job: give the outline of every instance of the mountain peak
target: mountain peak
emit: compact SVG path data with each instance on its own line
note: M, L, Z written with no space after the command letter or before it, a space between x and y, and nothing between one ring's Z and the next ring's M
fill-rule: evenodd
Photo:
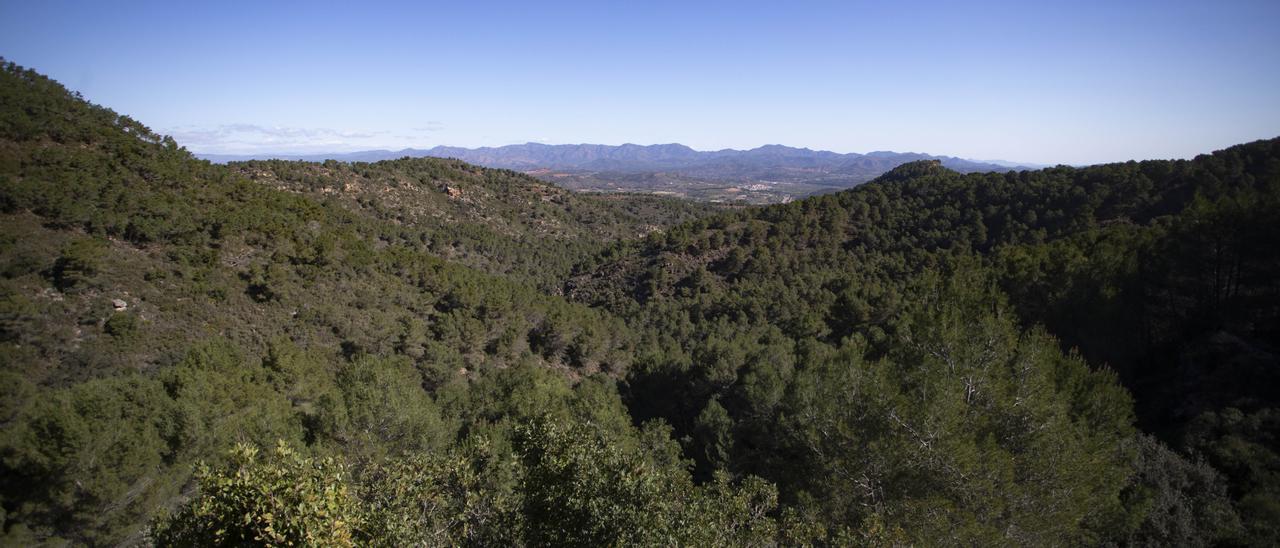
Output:
M934 175L939 175L947 173L955 173L954 171L943 166L942 160L938 159L927 159L908 162L900 165L890 170L876 179L878 181L898 181Z

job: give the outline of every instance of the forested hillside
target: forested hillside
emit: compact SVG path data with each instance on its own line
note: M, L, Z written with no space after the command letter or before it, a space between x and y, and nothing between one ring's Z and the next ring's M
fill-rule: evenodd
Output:
M573 416L612 417L621 412L610 380L630 364L634 337L620 320L538 291L534 285L610 237L634 236L702 207L659 200L568 196L531 179L432 160L411 161L430 177L430 192L448 195L438 184L477 194L483 181L496 186L486 208L523 206L522 194L545 193L564 203L545 206L558 216L581 210L575 220L602 219L593 227L562 229L568 242L538 240L533 229L505 230L480 218L418 223L387 213L378 199L347 191L332 196L280 190L200 160L127 117L87 104L56 83L11 64L3 72L0 126L0 202L3 208L3 400L2 481L5 533L18 545L49 537L96 545L140 540L150 517L180 500L197 461L220 462L237 441L270 448L280 440L316 455L341 455L345 461L372 461L487 436L507 440L510 416L531 420L586 397ZM434 252L499 272L526 267L509 279L440 259ZM614 418L595 423L616 436L632 436L628 421Z
M715 470L761 475L801 501L810 496L825 513L850 509L840 498L864 490L856 500L865 508L882 506L897 469L934 443L920 432L959 436L979 455L969 476L1021 478L982 469L993 461L983 450L1004 450L1017 463L1017 445L971 423L946 423L963 415L953 409L927 412L920 424L894 423L895 409L873 408L856 413L888 424L817 423L868 405L861 393L885 394L883 385L848 379L845 368L814 368L831 354L888 366L913 407L939 405L938 382L971 400L985 394L987 406L1022 405L1021 397L990 376L993 364L1022 362L1016 345L1039 344L1093 364L1089 399L1107 393L1096 377L1113 371L1134 396L1139 426L1183 454L1185 462L1153 440L1142 439L1127 457L1138 470L1118 499L1132 509L1151 504L1169 523L1143 524L1138 535L1156 534L1161 543L1271 544L1276 539L1277 495L1280 309L1280 139L1239 146L1190 161L1157 161L1003 174L957 174L931 162L908 164L855 191L711 217L636 243L620 244L567 283L566 292L581 302L615 311L649 336L623 389L637 419L660 417L671 423L703 475ZM849 477L796 458L805 455L830 463L833 440L846 440L845 448L887 440L910 443L898 455L852 450L861 462ZM1058 452L1057 473L1082 467L1102 472L1096 447L1071 464L1070 452ZM898 503L905 512L943 487L926 483ZM921 338L914 322L942 323L948 338ZM1221 500L1229 494L1244 525L1240 531ZM920 284L935 271L954 273L953 282ZM989 499L974 497L975 508L1010 510ZM954 310L949 292L961 294L971 305ZM1066 439L1113 432L1093 426ZM1010 495L1018 489L1005 484L993 492ZM835 425L862 433L847 439ZM1054 436L1036 419L1039 436ZM811 397L798 409L792 398Z
M480 168L458 161L433 158L404 158L374 163L259 161L231 164L231 170L255 182L321 199L338 201L343 207L397 226L407 226L430 237L422 241L424 252L486 271L549 287L558 286L576 263L614 241L636 239L648 233L711 213L713 205L647 195L619 194L577 194L512 171Z
M1280 541L1278 406L1280 140L1247 144L1192 160L963 176L929 161L907 164L857 189L780 206L719 211L654 197L578 195L512 172L429 158L365 163L249 162L222 166L195 159L175 142L10 63L0 74L0 536L5 544L644 545L1040 545L1091 544L1269 546Z

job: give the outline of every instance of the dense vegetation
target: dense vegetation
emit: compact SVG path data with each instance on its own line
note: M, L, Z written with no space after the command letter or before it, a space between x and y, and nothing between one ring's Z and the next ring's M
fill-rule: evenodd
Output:
M1076 353L1102 372L1113 371L1135 397L1139 426L1178 450L1175 455L1148 438L1112 446L1147 447L1134 455L1138 472L1117 496L1133 511L1180 516L1118 535L1165 543L1275 543L1280 449L1275 436L1280 380L1276 350L1280 334L1280 256L1280 140L1243 145L1190 161L1159 161L1003 174L957 174L931 163L908 164L857 190L786 205L721 214L636 243L620 244L566 284L568 295L627 317L647 337L623 389L637 419L661 417L671 424L704 475L713 470L760 475L777 483L784 498L832 512L850 507L839 499L862 484L905 485L886 464L861 463L879 473L840 483L832 472L816 475L800 455L830 463L830 449L803 435L825 405L883 420L893 409L865 408L857 384L831 392L796 410L789 399L813 384L825 390L853 381L813 375L849 375L845 365L824 374L823 355L852 352L844 363L891 361L888 371L901 376L918 367L923 377L896 381L920 400L913 408L942 404L926 379L945 372L956 375L951 388L988 397L984 420L1001 405L1026 405L997 378L986 379L991 364L1023 360L1014 341ZM915 312L937 287L914 281L934 270L952 272L962 291L980 294L953 322L945 307L930 304L927 315ZM1056 474L1076 491L1089 484L1060 474L1083 465L1098 476L1107 473L1096 447L1078 461L1059 461ZM967 434L980 447L990 433L970 423L940 423L937 434ZM872 424L853 430L911 437L921 426ZM919 457L927 439L898 453L874 451L895 466ZM923 343L918 324L956 333L942 342ZM1087 431L1062 435L1076 441L1119 430L1085 422ZM1102 398L1109 383L1090 378L1089 398ZM961 420L956 410L939 410L924 421ZM1057 438L1044 420L1034 420L1037 435ZM974 498L980 508L1008 510L993 500ZM954 516L956 497L944 497L942 506ZM1069 398L1061 404L1073 413L1084 409ZM1243 525L1225 507L1228 492ZM1034 326L1041 326L1059 339L1055 346ZM983 375L972 377L966 366L982 365ZM875 508L882 494L859 502ZM1199 479L1174 479L1194 470ZM928 484L920 497L941 489ZM1004 485L993 493L1018 492Z
M702 208L643 197L631 205L622 197L564 199L575 208L614 212L632 207L653 212L644 224L624 225L626 217L612 215L602 236L579 235L572 244L524 244L533 235L454 223L407 223L384 217L375 201L353 208L354 199L278 190L242 177L234 171L193 159L185 150L127 118L86 103L39 74L10 65L3 72L3 116L0 120L0 204L3 208L0 353L3 357L3 503L7 532L16 539L60 537L95 545L139 537L149 517L180 494L198 460L220 459L237 441L272 447L279 440L352 458L356 444L375 455L396 454L446 440L507 416L506 409L486 410L481 398L540 401L597 375L618 375L629 365L634 337L617 318L540 292L531 283L607 237L652 230L648 225ZM524 263L546 270L507 279L428 254L441 241L472 253L491 248L493 273ZM450 186L473 191L454 163L417 159L408 166L450 177ZM485 172L477 177L507 184L516 200L546 187L535 180ZM523 387L524 371L559 373ZM370 431L393 414L398 426ZM400 438L401 452L385 442ZM521 397L522 389L547 391Z
M374 163L259 161L231 164L232 171L269 186L339 202L342 206L397 226L406 226L421 239L423 252L549 289L559 285L577 262L616 241L632 239L714 211L708 204L644 195L606 194L580 195L511 171L479 168L459 161L428 158L405 158Z
M45 77L10 64L0 74L0 536L5 543L232 545L265 543L427 545L1124 544L1267 546L1280 542L1280 413L1278 379L1280 140L1244 145L1188 161L1135 163L1002 174L957 174L929 161L907 164L855 190L780 206L723 211L650 197L577 195L515 173L431 158L365 163L252 162L212 166L128 118L89 104Z

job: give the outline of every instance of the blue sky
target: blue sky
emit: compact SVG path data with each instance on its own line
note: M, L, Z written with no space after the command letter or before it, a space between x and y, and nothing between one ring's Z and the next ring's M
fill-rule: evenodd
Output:
M1280 135L1280 1L1156 2L589 2L447 3L85 2L0 0L0 55L50 75L93 101L134 117L197 151L214 153L343 151L373 148L500 145L530 141L554 143L683 143L699 149L746 148L772 143L848 152L894 150L1043 163L1091 163L1131 159L1187 157L1242 142Z

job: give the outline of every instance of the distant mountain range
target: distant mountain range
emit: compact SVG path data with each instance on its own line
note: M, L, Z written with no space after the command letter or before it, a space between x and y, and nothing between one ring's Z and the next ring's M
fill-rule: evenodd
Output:
M834 152L776 145L767 145L747 150L726 149L714 151L699 151L681 144L636 145L626 144L616 146L590 144L556 145L527 143L498 147L471 148L439 146L428 149L373 150L344 153L294 154L263 153L238 155L230 154L195 154L201 158L217 163L262 159L317 161L331 160L357 162L369 162L407 157L436 157L455 158L483 166L519 170L552 169L572 169L640 172L715 167L722 168L727 165L764 167L821 168L850 171L868 169L885 171L903 163L925 159L941 160L944 166L957 171L995 171L1038 168L1043 166L1000 161L980 161L910 152L877 151L864 154Z
M866 153L839 153L771 144L748 150L699 151L681 144L635 145L552 145L528 143L498 147L467 148L440 146L428 149L376 150L343 153L298 155L284 154L225 155L197 154L201 158L220 163L257 159L369 162L406 157L434 157L455 158L479 165L525 172L576 190L643 192L679 195L716 201L774 202L856 186L905 163L920 160L939 160L945 167L961 173L1034 169L1042 166L1004 162L980 161L919 153L882 151Z

